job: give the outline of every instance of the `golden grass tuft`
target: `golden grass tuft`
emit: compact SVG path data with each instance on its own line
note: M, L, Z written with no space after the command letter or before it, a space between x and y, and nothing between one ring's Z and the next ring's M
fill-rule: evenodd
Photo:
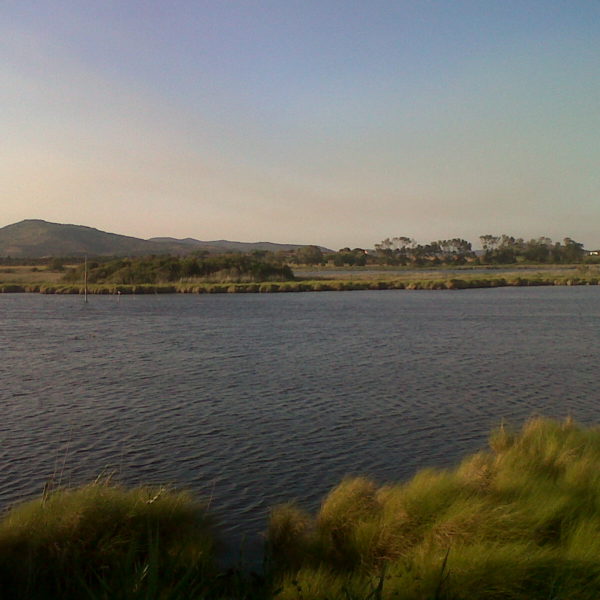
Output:
M124 574L124 569L141 572L154 555L154 567L167 587L191 565L206 572L212 569L215 555L215 542L211 522L203 505L195 501L186 493L161 488L141 487L127 489L103 480L74 489L59 489L9 511L0 522L0 586L10 598L25 598L43 589L49 598L77 598L85 587L94 587L99 580L106 586L133 580Z
M280 577L284 598L360 597L355 590L370 586L385 568L386 576L377 598L484 600L496 599L533 600L594 600L600 596L600 465L600 429L581 427L569 419L562 422L539 418L528 421L518 432L502 426L490 434L490 450L473 454L452 470L423 470L407 483L379 488L365 478L347 479L329 494L310 523L303 516L302 529L321 542L312 546L312 554L282 570Z

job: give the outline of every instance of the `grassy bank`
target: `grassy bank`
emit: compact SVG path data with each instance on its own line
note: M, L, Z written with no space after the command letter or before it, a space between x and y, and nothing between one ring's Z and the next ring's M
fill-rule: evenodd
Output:
M246 283L207 283L139 284L135 285L93 284L88 287L88 293L93 294L150 294L173 293L209 294L220 293L271 293L398 289L415 290L451 290L506 287L599 285L600 275L584 274L543 274L525 275L513 274L481 277L477 274L466 275L459 277L433 278L412 277L408 274L400 278L340 279L312 279L280 282ZM84 294L84 288L82 284L47 283L0 283L0 293Z
M468 457L453 470L424 470L407 483L379 486L365 478L346 479L325 498L317 514L308 514L292 503L273 509L267 528L268 563L261 577L232 570L224 572L215 566L215 541L205 508L184 494L147 488L128 490L101 481L75 490L59 490L9 511L0 522L0 589L11 598L235 599L332 600L401 599L410 600L595 600L600 594L600 429L580 427L574 423L535 419L515 433L501 427L490 435L489 449Z

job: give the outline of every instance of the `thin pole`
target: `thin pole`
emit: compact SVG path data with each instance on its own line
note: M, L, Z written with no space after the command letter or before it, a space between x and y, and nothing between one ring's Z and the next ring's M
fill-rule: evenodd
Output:
M87 256L86 254L84 261L84 302L87 303L88 301L87 297L88 293L88 283L87 262Z

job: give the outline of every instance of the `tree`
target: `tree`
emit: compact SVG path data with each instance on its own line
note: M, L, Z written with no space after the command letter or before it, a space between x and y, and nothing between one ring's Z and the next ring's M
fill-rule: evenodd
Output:
M324 262L323 254L320 248L314 245L310 245L308 246L304 246L296 250L295 256L297 264L315 265L320 264Z
M479 237L483 250L487 252L493 252L497 247L500 241L500 237L487 234Z
M366 265L367 259L366 251L361 248L355 248L351 250L348 246L339 250L334 254L329 256L335 266L342 266L346 265L351 266L362 266Z
M442 260L447 263L461 264L465 262L467 258L474 256L472 249L471 243L461 238L455 238L448 240L440 240L431 244L430 245L435 257Z
M528 260L534 262L547 262L552 256L552 250L553 244L551 239L547 237L541 237L536 239L532 239L524 245L523 256Z
M585 252L582 243L577 242L566 236L563 241L562 256L563 262L579 262L583 259Z

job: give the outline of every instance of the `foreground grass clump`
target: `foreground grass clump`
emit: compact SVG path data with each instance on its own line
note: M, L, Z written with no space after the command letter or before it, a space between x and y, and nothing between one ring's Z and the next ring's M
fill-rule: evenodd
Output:
M346 479L328 495L315 517L290 504L273 510L267 532L271 555L281 590L277 598L305 600L328 598L374 598L470 600L510 599L537 600L596 600L600 595L600 430L581 428L574 423L537 419L528 422L518 434L501 427L490 435L490 450L468 457L454 470L424 470L406 484L379 487L365 478Z
M74 489L57 490L37 500L18 506L6 514L0 523L0 583L1 597L14 599L59 598L166 598L187 597L176 593L183 585L188 591L201 589L204 581L213 576L215 545L210 522L203 506L194 501L185 493L145 487L127 489L102 481Z

